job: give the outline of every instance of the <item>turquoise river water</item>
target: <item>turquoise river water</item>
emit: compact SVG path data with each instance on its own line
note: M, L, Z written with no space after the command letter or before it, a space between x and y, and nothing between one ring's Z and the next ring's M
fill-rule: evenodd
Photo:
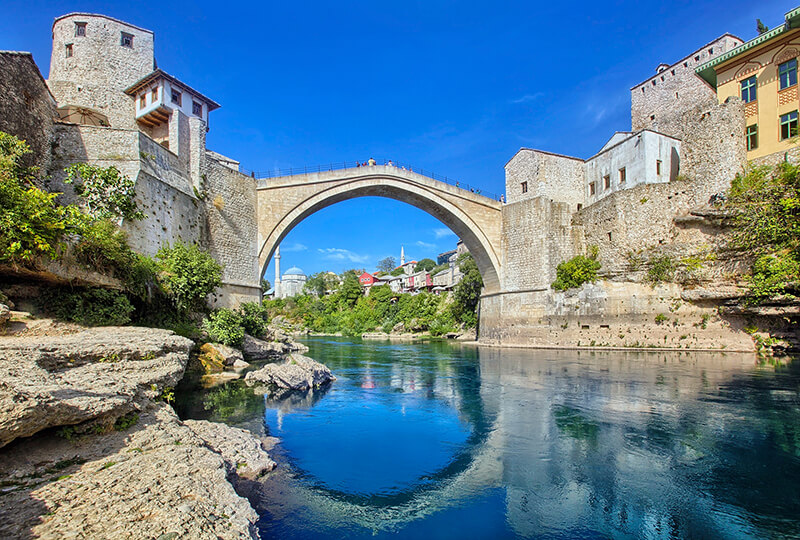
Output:
M239 380L204 390L188 381L178 390L180 416L221 421L280 439L271 454L280 466L249 497L261 516L258 526L263 538L291 539L376 538L431 539L532 538L553 539L800 538L800 361L783 367L757 366L752 355L681 353L555 351L483 348L446 342L396 343L329 338L307 339L308 355L328 365L339 379L327 389L276 401L254 393Z

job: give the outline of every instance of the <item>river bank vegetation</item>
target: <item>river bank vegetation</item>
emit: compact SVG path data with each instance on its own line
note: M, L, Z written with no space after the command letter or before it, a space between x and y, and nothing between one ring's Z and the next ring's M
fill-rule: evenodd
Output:
M24 161L30 150L26 142L5 133L0 132L0 235L0 264L12 269L41 270L50 261L60 261L111 277L119 284L115 287L49 287L39 300L40 309L59 318L93 326L126 324L132 322L142 325L171 328L185 335L197 333L192 322L206 309L206 299L221 283L221 266L209 255L196 246L177 243L162 248L154 258L134 252L128 244L127 235L118 225L123 219L132 220L142 219L143 215L136 204L134 183L114 167L101 168L84 164L73 165L67 169L67 183L73 183L79 204L58 204L58 194L41 189L37 169L25 165Z

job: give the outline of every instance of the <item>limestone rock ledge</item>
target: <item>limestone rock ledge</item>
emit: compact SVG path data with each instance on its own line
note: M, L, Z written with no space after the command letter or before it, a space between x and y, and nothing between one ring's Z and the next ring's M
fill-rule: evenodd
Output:
M117 418L131 411L139 410L162 392L164 388L175 386L183 374L192 342L167 330L131 327L102 327L62 336L0 339L0 448L17 438L30 436L46 428L78 424L90 420L108 426Z
M288 355L287 360L280 364L269 364L258 370L247 373L245 380L248 385L260 384L280 389L304 391L322 386L336 379L327 366L300 354L294 353Z
M253 437L240 430L206 422L181 422L169 406L162 403L148 405L140 414L138 422L126 431L82 437L70 442L47 432L17 442L0 451L0 475L3 479L0 512L0 538L169 538L226 539L259 538L255 526L258 516L246 499L237 495L233 485L244 460L253 471L275 466Z

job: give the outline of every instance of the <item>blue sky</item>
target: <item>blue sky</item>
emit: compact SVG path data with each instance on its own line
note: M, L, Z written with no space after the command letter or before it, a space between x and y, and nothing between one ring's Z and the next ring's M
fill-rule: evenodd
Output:
M795 3L774 0L744 1L530 2L407 1L403 2L193 2L59 2L4 0L0 28L0 49L30 50L46 78L49 67L52 19L73 10L103 13L155 31L157 64L223 105L212 114L207 144L212 149L240 160L244 168L260 171L374 157L406 162L499 194L504 191L504 164L523 146L583 157L591 156L615 130L630 129L630 87L649 77L660 62L672 63L727 31L746 39L754 37L757 16L772 28ZM308 273L357 267L372 270L378 260L390 254L398 258L401 243L411 258L431 257L454 246L456 241L437 220L409 205L384 199L366 198L339 203L310 217L289 234L283 245L283 269L296 264Z

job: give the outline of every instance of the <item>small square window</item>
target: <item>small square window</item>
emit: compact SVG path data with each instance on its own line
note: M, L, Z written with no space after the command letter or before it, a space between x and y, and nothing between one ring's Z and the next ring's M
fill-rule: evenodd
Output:
M688 67L688 62L684 62L684 64L683 64L685 68Z
M671 70L671 75L674 76L675 76L675 70L673 70L675 69Z
M140 108L144 108L146 105L146 94L142 94L140 97L139 102Z
M120 45L124 47L131 48L133 48L133 40L134 36L128 33L122 32L121 35Z
M578 203L577 206L577 210L580 211L583 207L584 206L580 203Z
M645 94L645 88L644 86L641 88L643 94L644 92Z
M66 44L65 49L65 54L66 58L69 58L73 56L73 44Z
M657 82L656 84L656 80L652 80L652 85L655 86L656 86Z
M201 103L194 101L193 100L192 107L193 114L197 116L202 117L203 108Z
M700 56L698 55L696 56L695 57L695 61L698 62L699 62L700 58Z
M746 127L746 143L747 151L755 150L758 146L758 134L757 125L752 125Z
M714 49L712 48L710 48L708 52L709 52L710 55L713 55Z
M611 185L610 175L606 175L603 177L604 189L608 189L612 186Z
M793 111L780 116L780 120L781 140L792 138L798 136L798 111Z
M651 115L650 118L651 121L654 121L655 119L655 115Z
M85 22L76 22L75 25L75 37L85 37L86 35L86 29L87 23Z
M757 98L757 85L756 76L752 76L746 79L745 79L740 82L741 92L741 99L746 103L754 102Z
M665 81L665 77L663 76L661 76L661 80L662 82Z
M156 87L152 89L151 96L151 102L155 103L158 99L158 87Z
M171 102L174 104L178 104L176 105L181 106L181 93L178 91L173 89L171 92Z
M619 169L619 182L620 184L625 183L626 179L626 168L624 167Z
M528 185L527 181L521 183L521 189L522 193L527 193L528 191Z
M657 160L656 163L656 173L659 177L661 175L662 163L662 161L661 160Z
M593 196L596 194L596 184L595 182L591 182L589 185L590 191L590 195Z
M797 84L797 59L793 59L779 65L779 87L781 90L788 88Z

